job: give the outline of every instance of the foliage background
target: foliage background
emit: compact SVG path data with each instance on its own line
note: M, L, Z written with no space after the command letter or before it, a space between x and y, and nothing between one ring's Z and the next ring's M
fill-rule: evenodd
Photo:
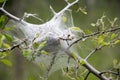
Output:
M119 0L81 0L79 1L79 5L80 6L76 5L71 8L72 10L74 22L75 26L77 26L84 30L91 29L89 30L96 31L96 29L95 27L91 27L90 24L96 22L96 20L102 16L104 14L108 16L106 17L112 20L116 17L118 17L118 21L117 24L119 24L120 22L119 17L120 19L120 9L119 11L120 5L119 6L120 2ZM40 71L39 67L35 65L35 64L28 61L20 54L20 50L18 49L17 49L10 54L12 55L10 55L5 58L10 61L12 64L12 66L7 66L1 62L0 63L0 80L41 80L40 77L39 73ZM49 6L51 5L55 10L56 12L62 9L66 4L64 0L23 0L8 0L5 7L7 11L13 14L18 17L22 17L24 14L24 12L33 13L34 13L38 14L40 18L44 20L45 22L51 19L52 15L53 16L51 11L50 10ZM101 70L107 70L113 67L113 60L116 59L119 61L120 61L120 44L118 44L112 47L106 47L99 51L94 54L89 60L90 64L92 64L96 69ZM82 57L84 57L88 55L89 51L90 50L94 48L94 46L90 40L90 38L83 43L79 43L80 47L76 49ZM63 75L61 71L57 71L52 75L50 76L49 80L70 80L69 78ZM76 12L79 6L83 8L86 7L88 14L86 15L79 11L80 12ZM40 23L40 22L33 18L30 18L26 20L33 23ZM95 76L91 75L90 76L88 79L89 80L96 80L97 78ZM81 68L79 72L80 73L83 71L83 67L79 67ZM71 1L73 0L69 0Z

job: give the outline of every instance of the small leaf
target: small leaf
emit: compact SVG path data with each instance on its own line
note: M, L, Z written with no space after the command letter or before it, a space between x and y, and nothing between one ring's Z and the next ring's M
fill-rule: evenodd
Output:
M115 43L115 44L120 43L120 40L116 40Z
M36 49L37 49L39 45L36 41L34 44L33 42L33 48Z
M97 25L95 23L91 23L91 26L95 27Z
M12 63L8 60L6 59L2 59L4 60L1 60L4 64L10 67L12 66Z
M113 33L110 38L110 39L114 39L116 37L115 33Z
M40 35L40 33L36 33L35 36L35 38L38 38Z
M35 80L33 76L30 76L28 80Z
M104 37L103 36L99 36L98 40L98 44L100 44L104 42Z
M42 41L44 42L40 43L39 48L40 49L44 47L45 46L46 46L47 41Z
M45 67L45 66L42 62L38 63L40 64L40 67Z
M24 50L23 53L24 58L25 57L29 57L31 52L31 50Z
M83 30L78 27L72 27L69 29L75 31L79 32L83 32Z
M85 34L91 34L93 32L87 29L85 32L87 33Z
M41 53L44 54L48 55L50 53L44 50L42 50Z
M102 46L106 46L111 44L108 42L102 42Z
M115 23L118 19L116 16L114 19L114 21Z
M6 48L10 48L10 45L5 43L2 45Z
M119 68L118 64L119 64L118 60L116 58L115 60L114 58L113 63L114 68Z
M0 29L4 29L5 25L4 27L5 16L3 14L0 18Z
M64 15L62 18L64 22L67 22L67 19Z
M9 42L12 42L13 38L12 36L8 34L4 34L4 35Z
M86 64L85 63L85 62L82 58L80 61L81 66L82 65Z
M0 46L1 48L5 39L5 36L0 34Z

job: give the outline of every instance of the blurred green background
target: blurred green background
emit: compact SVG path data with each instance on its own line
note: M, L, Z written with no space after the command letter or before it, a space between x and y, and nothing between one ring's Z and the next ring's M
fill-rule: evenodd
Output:
M120 19L120 0L80 0L78 4L79 5L73 5L75 6L71 7L74 21L75 26L77 26L84 30L89 29L94 31L95 29L89 25L94 22L104 14L111 20L118 16L118 20L117 24L119 24L120 22L119 17ZM53 15L50 9L50 4L56 12L60 11L62 9L66 6L66 2L63 0L8 0L6 4L5 9L12 14L18 17L22 18L24 14L24 12L33 13L39 14L38 15L39 17L44 20L44 23L45 22L51 19ZM13 52L15 53L7 57L13 64L13 66L11 67L9 67L0 62L0 80L42 80L39 73L40 71L39 67L35 65L35 64L31 62L26 60L20 53L20 51L21 50L17 49ZM120 44L118 44L113 47L107 47L95 53L89 60L90 64L91 64L97 69L102 71L107 70L113 67L113 61L114 59L118 59L119 62L120 60ZM94 49L94 46L90 40L91 39L89 39L82 43L80 43L80 48L76 49L81 56L83 57L87 56L90 50ZM63 75L61 71L57 71L50 76L49 80L72 80L67 77ZM79 6L83 8L87 7L86 8L86 10L88 14L86 15L79 11L78 13L77 10ZM26 21L33 23L41 24L42 22L40 22L37 20L33 18L30 18ZM92 75L90 75L88 79L89 80L99 80L99 79ZM81 66L80 72L84 71L81 69L83 69ZM70 0L71 2L75 0Z

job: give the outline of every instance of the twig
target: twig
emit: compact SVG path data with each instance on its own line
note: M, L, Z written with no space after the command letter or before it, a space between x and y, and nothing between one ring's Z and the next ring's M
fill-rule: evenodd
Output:
M120 40L120 38L116 38L118 39L111 40L108 45L101 45L97 48L96 48L89 53L89 55L83 60L86 60L93 55L93 53L97 52L97 51L102 49L103 47L108 46L113 44L118 40Z
M92 54L101 49L103 46L98 46L100 47L96 48L89 53L89 55L84 59L87 60L91 55L92 57Z
M2 6L3 9L6 3L6 0L5 0Z
M84 79L84 80L88 80L87 79L91 72L89 71Z
M21 42L12 46L11 48L5 49L0 49L0 52L5 52L13 50L16 48L19 48L19 46L26 42L26 39Z
M106 76L102 75L99 75L101 72L96 69L92 66L86 61L83 62L86 64L83 64L84 67L89 70L89 71L100 79L103 80L109 80Z
M118 72L108 71L103 71L105 72L101 72L100 75L108 73L111 74L113 74L120 77L120 74L116 73Z
M115 28L109 29L108 30L100 32L97 32L87 35L81 37L69 45L68 49L75 44L80 41L84 39L92 37L97 35L101 35L106 33L113 32L119 30L120 30L120 27Z
M77 3L78 3L79 0L75 0L74 2L70 3L63 9L57 13L54 17L55 18L62 14L63 13L67 10L72 6Z
M53 9L51 5L50 4L50 8L53 14L56 15L56 13L54 9Z
M12 19L23 24L27 23L23 20L20 19L22 18L19 18L11 14L4 9L4 7L6 3L6 1L5 1L2 6L1 8L0 6L0 11L5 14L5 15L11 19Z
M76 54L75 53L76 57L80 63L80 65L82 60L82 66L83 66L87 69L93 74L99 78L99 79L104 80L109 80L106 76L102 75L99 75L101 72L96 69L85 60L78 55ZM75 60L75 58L73 57L71 52L67 49L65 50L66 49L62 50L69 56Z

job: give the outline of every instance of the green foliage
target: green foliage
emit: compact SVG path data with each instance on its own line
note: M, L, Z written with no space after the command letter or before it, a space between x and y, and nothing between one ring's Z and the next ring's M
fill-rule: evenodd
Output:
M67 22L67 17L63 16L62 18L64 22Z
M76 26L72 27L69 29L77 32L83 32L83 30L78 27L74 27Z
M50 53L44 50L42 50L41 53L47 55Z
M5 25L4 27L4 22L6 17L3 15L0 17L0 30L4 29Z
M113 62L113 67L116 69L120 69L120 62L116 59L114 59Z
M82 58L80 61L81 66L82 65L86 64L85 63L85 62Z
M1 48L5 39L5 36L1 34L0 35L0 46Z
M33 44L34 49L37 49L39 47L39 43L35 42Z
M13 37L12 36L8 34L4 34L4 35L9 42L12 42L13 41Z
M1 62L2 62L7 66L11 67L12 65L11 61L6 59L2 59Z
M23 50L23 53L22 53L24 57L29 58L31 55L31 50L27 49L28 50Z
M88 29L84 31L86 32L84 33L88 34L92 34L92 31Z
M39 49L44 48L42 47L46 46L47 41L44 41L39 44Z
M114 39L116 36L116 34L114 32L110 37L110 39Z

